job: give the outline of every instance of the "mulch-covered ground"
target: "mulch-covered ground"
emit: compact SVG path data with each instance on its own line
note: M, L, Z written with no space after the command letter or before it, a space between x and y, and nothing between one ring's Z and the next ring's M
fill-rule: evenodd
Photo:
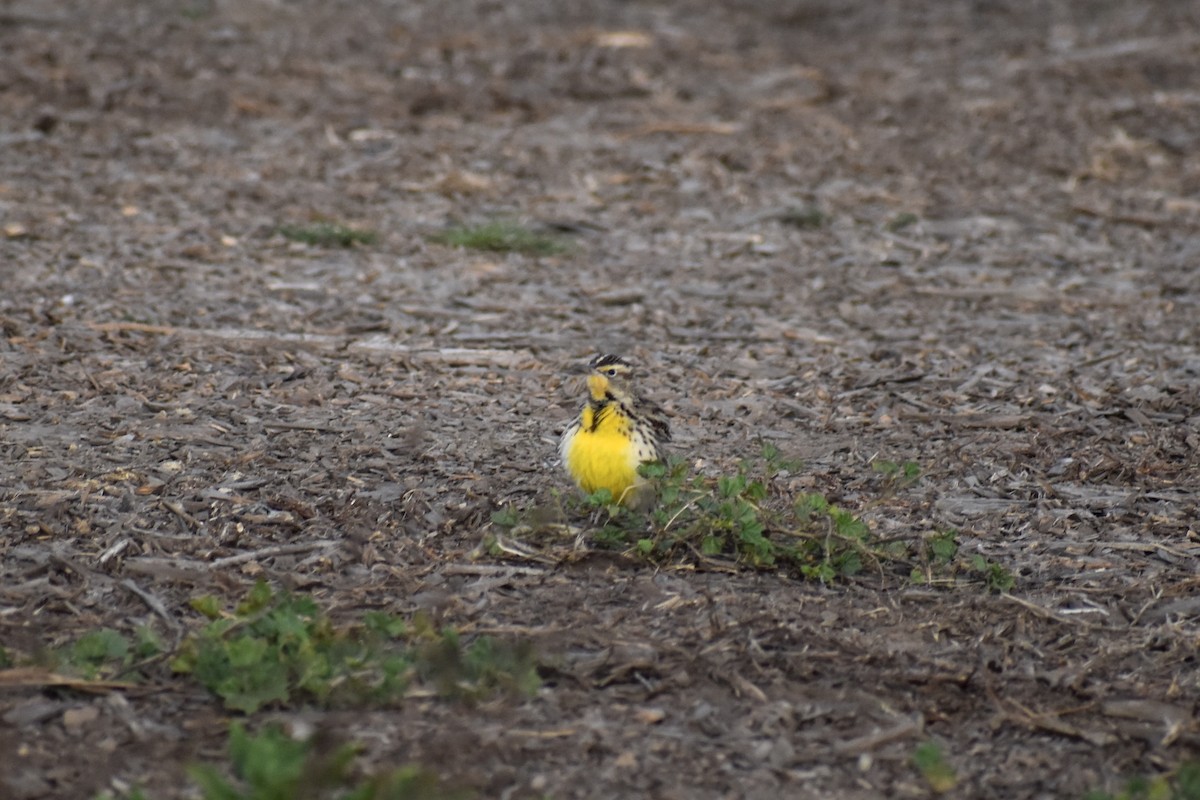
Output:
M1199 507L1200 5L1176 2L595 2L13 2L0 10L0 645L20 662L101 628L153 627L168 644L201 622L187 600L212 593L232 604L259 578L314 596L337 616L368 608L429 615L462 631L532 639L544 674L536 696L469 705L424 697L381 711L275 710L260 719L302 719L362 745L369 766L418 762L487 798L925 797L932 791L910 758L921 742L937 742L958 779L951 797L1074 797L1198 757ZM1014 574L1011 593L995 593L965 572L954 585L923 585L884 571L825 586L786 572L653 565L616 552L578 550L560 562L480 549L499 507L531 508L570 488L555 463L557 435L579 400L573 370L599 351L624 353L642 367L645 388L671 412L677 451L702 474L722 474L769 441L804 464L792 488L823 493L891 539L958 530L960 548ZM230 716L207 691L168 672L129 689L47 687L17 667L0 675L0 797L79 798L139 785L153 798L190 797L187 763L222 760ZM505 219L567 237L570 251L541 257L457 249L430 239L451 224ZM378 232L377 242L346 248L296 244L278 230L320 219ZM896 488L870 465L879 459L920 464L920 482Z

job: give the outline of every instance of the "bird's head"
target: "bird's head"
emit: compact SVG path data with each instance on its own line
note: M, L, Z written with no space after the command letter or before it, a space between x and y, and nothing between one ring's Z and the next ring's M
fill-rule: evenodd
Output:
M631 378L633 369L631 364L620 356L608 354L601 354L589 361L587 383L592 400L599 402L608 398L622 402L628 402L632 396Z

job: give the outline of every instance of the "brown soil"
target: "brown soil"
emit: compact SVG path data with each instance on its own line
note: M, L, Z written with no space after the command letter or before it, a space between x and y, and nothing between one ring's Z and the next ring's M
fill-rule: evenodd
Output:
M937 741L958 773L959 798L1075 797L1200 755L1197 544L1200 206L1200 7L1192 0L1088 2L555 2L17 2L0 5L0 329L0 644L28 656L97 628L196 626L188 598L214 592L232 602L259 576L313 593L333 609L428 610L463 630L533 637L547 666L538 696L471 707L425 699L376 713L286 712L365 744L368 766L421 762L490 798L906 797L930 793L909 758L920 741ZM969 583L938 590L880 574L825 588L786 574L662 568L606 553L553 564L471 556L502 503L527 507L568 486L555 465L555 437L577 402L569 371L597 350L623 352L648 367L647 388L672 412L678 452L715 475L769 439L807 464L796 486L822 491L890 538L959 529L963 550L1008 567L1018 580L1011 596ZM163 670L160 683L96 694L31 685L0 688L0 796L86 798L113 786L144 785L150 798L188 797L185 764L222 757L228 719L211 696ZM461 251L428 240L448 223L501 218L571 231L572 253L542 258ZM345 249L296 246L276 231L322 217L381 232L376 244ZM920 484L889 495L869 463L876 457L921 464Z

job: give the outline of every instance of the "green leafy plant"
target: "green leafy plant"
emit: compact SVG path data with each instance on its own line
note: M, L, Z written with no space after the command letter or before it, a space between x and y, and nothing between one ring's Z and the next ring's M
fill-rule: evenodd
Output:
M929 560L936 565L947 565L954 559L958 552L957 531L951 530L934 534L925 541Z
M887 230L894 233L916 224L920 219L917 215L910 212L901 212L890 219L885 226Z
M127 662L130 648L127 639L119 632L113 629L103 628L86 634L76 641L67 654L67 664L79 671L84 677L94 677L107 667L111 669L123 667Z
M539 526L534 519L536 509L525 511L509 506L493 514L492 523L511 537L534 535L541 528L552 535L567 533L577 542L584 533L598 547L621 550L657 565L688 562L717 566L789 571L804 578L826 582L849 578L870 569L877 574L888 572L908 576L913 582L955 585L957 572L978 573L972 564L960 558L956 531L941 532L917 539L882 539L875 534L864 519L818 492L790 495L783 487L802 468L800 462L783 458L776 446L763 442L760 457L740 462L730 474L716 476L692 475L685 461L675 458L640 466L639 474L654 485L658 502L649 513L637 513L613 502L611 494L603 489L587 496L570 495L556 524ZM913 485L921 473L917 463L875 461L872 470L884 475L887 493ZM991 588L1001 591L1009 574L997 565L988 564L983 576ZM488 550L494 555L527 555L524 541L515 547L510 539L508 547ZM591 527L572 528L561 520L587 515Z
M940 794L953 789L957 783L957 776L955 770L947 761L939 745L932 741L926 741L916 748L912 756L912 761L933 792Z
M827 215L815 206L791 208L781 214L778 218L783 224L802 229L814 229L819 228L827 222Z
M502 221L495 221L477 225L455 226L430 237L433 241L448 245L492 252L514 252L526 255L541 256L557 255L565 252L570 248L560 237L536 232L515 223Z
M465 647L454 630L436 630L421 616L408 621L380 612L368 612L357 622L337 627L311 598L272 590L266 582L259 582L231 614L223 611L217 598L209 596L193 599L191 606L210 620L204 628L185 639L171 665L176 672L191 674L231 709L251 714L265 705L307 702L325 706L349 706L397 701L417 678L434 683L442 694L469 699L500 690L528 692L537 687L536 662L528 644L510 644L481 637Z
M827 581L857 573L863 566L864 547L870 538L870 530L864 522L817 493L798 495L787 509L768 504L772 481L779 475L797 470L799 464L782 460L775 445L764 444L760 465L740 463L735 474L716 478L714 486L702 478L687 479L679 464L673 464L662 489L663 507L655 513L664 531L678 530L685 539L700 534L700 550L705 556L732 553L743 563L759 568L790 565L806 578Z
M931 584L938 580L937 576L947 574L959 551L957 531L949 530L934 533L923 538L920 552L921 564L913 567L910 577L913 583L924 584ZM950 583L953 579L946 576L945 582Z
M991 591L1001 593L1009 591L1015 587L1016 581L1011 572L1001 565L987 560L984 556L976 554L971 557L970 563L972 570L981 576L987 588Z
M1100 790L1089 791L1084 796L1085 800L1200 800L1200 761L1189 761L1181 765L1174 771L1152 777L1139 776L1128 780L1123 788L1115 794Z
M659 502L647 516L614 504L606 489L584 498L584 508L594 519L600 514L604 518L591 533L599 546L624 549L657 563L681 558L730 559L754 569L792 569L811 579L829 581L858 573L868 561L876 559L873 536L865 522L818 494L801 495L789 506L782 506L772 488L774 480L797 470L800 463L782 459L776 446L764 443L760 460L741 463L732 474L715 477L690 475L686 462L678 459L644 465L638 470L645 479L654 483ZM512 522L520 516L509 510L493 521Z
M519 524L521 520L518 511L514 506L509 505L491 514L491 519L492 523L502 528L510 529Z
M909 578L913 583L955 585L960 582L957 575L966 574L969 578L968 582L977 585L981 583L989 591L1000 593L1009 591L1016 586L1015 576L1004 566L988 560L978 553L964 558L960 552L957 530L947 530L924 536L919 553L921 564L912 568Z
M886 488L890 491L907 488L916 484L920 477L921 473L920 465L913 461L906 461L899 463L893 461L877 459L871 462L872 470L884 476Z
M359 776L354 764L359 749L353 745L332 743L319 735L303 741L290 738L276 726L268 726L256 735L249 734L242 725L235 723L230 730L229 751L232 777L228 777L212 765L191 766L189 773L200 789L204 800L295 800L302 797L328 797L347 800L465 800L471 793L446 787L435 774L413 765L373 775Z
M353 228L334 222L322 221L303 225L283 225L278 230L283 237L289 240L313 246L329 248L335 247L348 248L358 245L371 245L379 239L374 231Z
M160 639L151 628L143 626L138 628L131 637L111 628L103 628L88 632L71 644L55 653L58 667L86 679L120 676L142 660L151 658L162 652L163 647Z
M418 673L427 682L435 686L441 695L461 699L473 700L498 691L528 696L536 691L540 684L535 665L535 657L531 646L528 642L505 643L489 637L481 637L464 646L458 634L452 630L446 630L437 635L426 636L418 648L416 661Z

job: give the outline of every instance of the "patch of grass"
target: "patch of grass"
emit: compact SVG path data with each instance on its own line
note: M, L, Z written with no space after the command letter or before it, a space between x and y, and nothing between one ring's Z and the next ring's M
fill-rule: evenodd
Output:
M886 224L886 229L890 232L898 232L919 222L919 217L915 214L908 212L902 212L891 218Z
M956 530L937 532L923 538L918 555L922 564L913 567L909 579L916 584L931 584L935 582L935 576L944 573L958 555L959 549Z
M778 216L779 221L786 225L802 229L816 229L822 227L828 220L827 215L815 206L790 208Z
M213 0L198 0L194 2L185 3L180 9L181 16L189 20L196 21L209 18L214 14L214 5Z
M970 578L970 583L983 585L987 591L1000 593L1009 591L1016 586L1016 577L1004 566L988 560L980 554L974 554L967 558L960 557L957 530L948 530L924 536L918 554L921 564L913 567L909 577L912 582L918 584L940 584L952 585L959 582L955 575L967 574Z
M912 756L912 761L933 792L940 794L949 791L957 785L957 776L955 770L947 761L939 745L932 741L926 741L916 748Z
M249 734L244 727L235 723L231 728L229 744L232 779L211 765L193 766L188 773L199 786L204 800L289 800L302 797L335 797L344 800L464 800L472 796L470 792L452 789L444 785L437 775L420 767L411 765L380 773L361 775L354 763L359 749L352 744L339 744L322 741L320 736L301 741L290 738L276 726L268 726L256 735Z
M93 678L107 668L114 669L126 666L129 656L129 643L121 633L112 629L104 628L86 634L76 641L72 647L64 653L65 659L64 663L84 677Z
M921 468L917 462L909 460L898 463L890 460L876 459L871 462L872 470L884 477L886 489L890 491L908 488L916 484L921 476Z
M512 644L489 637L478 637L468 645L463 644L457 632L447 629L436 635L428 635L417 651L417 672L425 682L434 685L442 696L471 700L497 691L519 695L532 695L540 685L533 650L527 642Z
M303 225L285 225L278 228L279 233L288 240L319 247L331 248L335 247L350 248L356 245L371 245L379 239L374 231L358 229L332 222L317 222Z
M1084 795L1085 800L1200 800L1200 761L1188 761L1172 772L1152 777L1137 777L1129 780L1123 788L1115 794L1099 790L1092 790Z
M340 800L469 800L473 792L449 787L434 773L415 765L407 765L397 769L365 774L355 762L361 749L354 744L337 742L320 734L305 740L292 739L276 725L268 725L256 734L250 734L242 724L234 723L230 730L228 749L230 765L221 767L211 764L193 765L188 768L188 775L197 786L202 800L298 800L302 798L336 798ZM95 800L149 800L142 790L136 788L117 794L103 792Z
M521 517L517 510L514 506L508 505L497 511L492 513L491 518L492 523L502 528L509 529L516 527L521 521Z
M465 248L502 253L513 252L525 255L540 256L556 255L568 251L569 245L560 237L536 232L512 222L494 221L485 224L453 227L430 237L434 242Z
M937 533L925 540L929 560L936 565L943 566L950 564L958 552L957 531L952 530Z
M509 506L494 513L491 522L507 536L506 549L495 547L496 538L484 542L493 554L534 555L544 533L561 543L565 533L588 536L596 546L625 551L659 565L689 563L713 566L785 571L828 583L867 571L905 575L915 582L956 584L955 573L978 571L959 557L956 532L911 539L881 540L861 517L817 492L790 495L781 488L786 478L800 471L800 462L784 460L775 446L766 443L759 458L741 462L731 474L713 477L691 474L686 463L678 459L641 466L640 473L656 485L659 503L644 515L615 504L607 489L568 503L558 517L550 520L542 508L522 510ZM886 475L889 489L909 487L921 474L916 462L878 462L872 468ZM583 530L563 524L569 517L588 516L591 526ZM985 579L997 584L1003 580L1002 568L989 564Z
M264 706L312 703L330 708L396 702L416 680L432 684L444 696L470 700L500 691L532 693L538 684L534 654L528 643L511 644L481 637L464 646L455 630L435 630L425 617L406 620L380 612L367 612L355 623L337 627L311 598L277 591L260 581L231 613L223 611L215 596L195 598L190 605L210 620L204 628L185 639L171 665L174 671L191 675L222 699L227 708L251 714Z
M1001 565L989 561L982 555L974 554L970 561L972 570L980 575L988 589L998 593L1007 592L1015 587L1016 581L1011 572Z
M790 569L805 577L826 582L858 573L867 565L885 555L864 521L818 494L802 494L785 505L773 488L774 479L797 471L799 463L783 460L774 445L766 444L758 461L741 463L733 474L716 477L691 475L685 462L679 459L641 466L641 475L655 483L660 503L646 516L614 504L608 491L603 489L585 498L584 509L597 521L591 537L602 547L626 549L656 563L691 560L703 562L721 560L756 569ZM524 519L516 510L506 510L492 519L499 525Z
M152 629L144 626L138 628L132 637L110 628L102 628L86 633L69 646L60 649L52 655L59 669L88 680L121 676L135 668L138 662L154 657L163 651L162 642Z

